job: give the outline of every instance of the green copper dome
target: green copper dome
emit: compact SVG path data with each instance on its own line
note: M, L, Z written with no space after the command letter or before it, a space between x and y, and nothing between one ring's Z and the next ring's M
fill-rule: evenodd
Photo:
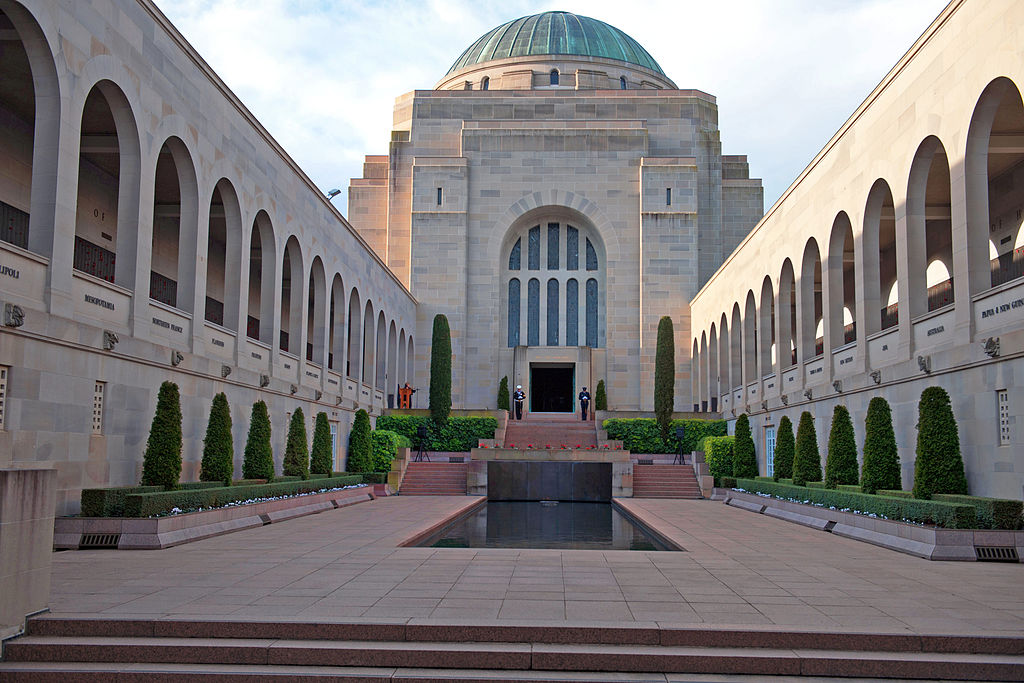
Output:
M513 20L489 31L474 42L455 62L447 74L478 64L493 60L536 55L576 55L605 58L622 61L649 69L664 76L660 66L640 44L619 29L598 20L568 12L550 11Z

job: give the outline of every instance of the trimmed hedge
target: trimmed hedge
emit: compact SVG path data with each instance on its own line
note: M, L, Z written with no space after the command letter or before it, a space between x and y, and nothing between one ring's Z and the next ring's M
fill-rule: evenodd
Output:
M846 492L862 493L864 492L862 486L858 485L845 485L841 484L836 487L839 490L848 491Z
M434 316L432 333L429 396L429 406L432 419L440 425L448 420L451 410L452 360L451 339L448 318L443 314L438 314Z
M730 436L710 436L705 438L702 446L705 456L705 460L708 465L710 474L717 480L733 477L733 459L734 437Z
M371 432L371 462L372 472L385 473L390 471L392 461L397 455L398 448L404 447L411 448L411 442L407 437L388 430L377 429Z
M310 468L311 476L318 475L328 476L332 473L333 461L333 456L331 448L331 438L329 421L326 412L320 411L316 416L310 462Z
M662 440L667 441L671 427L674 400L675 370L674 341L674 331L671 316L662 316L659 321L657 333L655 364L654 391L654 406L656 418Z
M143 458L142 486L158 485L166 487L173 487L179 482L182 466L182 418L179 389L175 383L166 380L160 385L156 408Z
M733 464L733 475L737 478L745 478L758 477L758 468L754 443L752 439L748 416L744 413L738 417L735 426Z
M919 403L919 413L913 493L916 498L929 499L936 493L943 493L967 495L968 487L960 447L957 425L953 414L949 395L944 388L933 386L923 390Z
M347 473L350 474L355 474L361 477L364 484L381 484L386 483L388 474L385 472L366 472L362 473Z
M363 409L359 409L355 416L349 438L349 446L346 470L355 472L370 471L371 467L372 450L371 427L368 413Z
M809 488L822 489L827 488L824 481L809 481L804 485Z
M304 479L309 479L310 466L308 440L304 415L301 407L297 407L292 415L287 435L283 465L283 475L296 475Z
M876 491L878 494L892 497L913 498L913 494L912 491L907 491L900 489L885 489Z
M859 481L859 471L857 459L857 450L852 422L848 409L843 405L836 405L834 409L828 444L824 482L827 488L836 488L840 485L857 485Z
M716 479L717 485L718 485L724 488L736 488L737 484L736 478L732 477L721 477L720 479Z
M901 469L892 421L891 408L884 398L875 396L869 403L865 420L865 438L863 450L863 461L861 483L866 493L873 493L879 489L890 490L902 489Z
M607 397L604 379L600 379L595 390L594 410L607 411Z
M232 430L232 423L228 402L225 394L221 392L213 397L204 444L200 477L200 481L217 482L229 485L233 476L233 462L234 456Z
M164 490L162 486L127 486L118 487L83 489L81 493L81 509L80 516L85 517L123 517L125 497L132 494L151 493L160 492Z
M607 431L609 440L621 440L624 448L632 453L647 454L673 454L679 451L679 442L676 436L676 430L681 426L685 427L683 446L684 452L698 451L707 436L727 436L727 428L725 420L677 419L671 421L668 442L662 440L656 420L649 418L618 418L603 420L602 427Z
M966 529L977 528L977 516L973 505L948 502L928 501L868 494L821 488L812 488L746 479L737 480L738 486L746 491L771 495L776 497L818 504L840 510L854 510L869 514L873 514L895 521L905 520L948 528Z
M387 415L377 418L377 429L390 431L405 437L413 444L418 444L417 430L422 425L427 425L429 432L428 441L424 448L429 451L467 452L478 446L480 439L493 439L499 422L493 417L450 417L440 426L428 417L401 415Z
M201 508L214 508L237 502L258 498L292 495L311 492L326 488L334 488L362 483L362 477L357 475L340 477L324 478L301 481L276 481L270 484L181 490L150 493L131 494L125 497L124 512L126 517L148 517L169 512L174 508L185 510Z
M499 384L497 398L497 410L510 410L510 397L508 380L508 376L503 376Z
M774 456L774 481L791 480L795 450L795 440L791 421L788 416L783 416L780 420L777 432L777 438Z
M795 451L792 476L795 484L803 485L810 481L822 481L822 473L815 426L812 415L807 410L801 414L797 430Z
M271 425L266 402L258 401L253 404L246 444L244 450L243 477L247 479L265 479L270 482L274 480L274 470L273 453L271 445Z
M1024 520L1022 516L1024 512L1024 503L1020 500L999 499L955 494L933 494L933 501L973 505L976 511L979 528L1005 530L1016 530L1024 528Z

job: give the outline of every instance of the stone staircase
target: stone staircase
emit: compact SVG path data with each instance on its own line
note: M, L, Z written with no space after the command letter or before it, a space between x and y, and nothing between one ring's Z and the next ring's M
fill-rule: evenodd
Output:
M634 464L633 469L633 496L637 498L663 498L696 499L703 498L692 465L680 465L652 464L648 465Z
M585 448L589 446L597 446L597 434L594 420L583 422L577 414L539 414L534 413L525 415L522 421L509 420L505 432L504 447L524 448L531 444L534 448L543 448L548 445L556 449L563 445L574 448L578 446Z
M1018 636L973 636L768 630L700 625L673 627L640 622L619 625L485 622L465 624L398 619L353 623L331 622L164 619L82 619L46 616L29 619L27 634L5 643L0 680L12 683L23 681L169 681L199 679L223 681L349 680L572 681L680 681L679 674L700 674L700 681L754 681L770 676L808 677L809 681L835 677L1024 681L1024 639Z
M463 496L467 494L467 465L463 463L431 462L409 462L399 490L399 495L434 495Z

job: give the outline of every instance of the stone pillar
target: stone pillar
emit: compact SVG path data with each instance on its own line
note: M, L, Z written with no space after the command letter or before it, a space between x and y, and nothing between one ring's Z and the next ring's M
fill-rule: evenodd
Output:
M0 638L12 636L23 629L26 616L46 608L50 592L51 561L53 552L54 513L56 504L57 471L53 469L26 469L0 468Z

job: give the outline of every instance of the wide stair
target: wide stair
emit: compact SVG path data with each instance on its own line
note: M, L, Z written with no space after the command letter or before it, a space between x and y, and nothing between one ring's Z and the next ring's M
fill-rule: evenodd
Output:
M675 465L653 464L648 465L634 464L633 469L633 498L655 498L698 499L703 498L692 465Z
M467 494L467 465L462 463L409 462L399 490L399 495L430 495L463 496Z
M771 676L804 677L817 681L831 677L1024 681L1024 639L1018 636L933 636L904 633L858 633L709 628L663 627L647 624L605 626L580 624L508 623L441 624L411 620L354 623L264 622L217 620L76 619L45 616L29 620L27 635L5 642L0 680L11 683L25 681L171 681L201 679L223 681L263 681L349 679L361 680L558 681L681 681L680 674L701 674L699 681L762 681Z
M534 414L526 414L523 421L509 420L505 433L504 447L526 448L530 444L534 449L549 447L557 449L564 445L570 448L597 446L595 421L582 421L578 414Z

